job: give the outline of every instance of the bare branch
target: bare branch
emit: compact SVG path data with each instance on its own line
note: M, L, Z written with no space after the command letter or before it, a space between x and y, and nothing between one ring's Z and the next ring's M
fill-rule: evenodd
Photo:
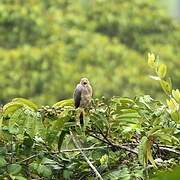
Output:
M162 150L174 153L180 155L180 151L178 150L166 147L161 147L160 145L159 149Z
M82 151L87 151L99 149L109 148L112 146L99 146L97 147L93 147L85 148L81 148ZM67 149L59 151L62 153L71 152L79 151L79 149ZM57 153L59 153L58 151Z
M104 180L103 179L97 170L94 166L89 160L83 151L82 151L80 146L72 132L70 130L70 134L75 145L85 159L86 161L92 169L96 175L100 180Z
M94 135L95 134L89 133L89 135L107 144L111 146L112 147L122 149L135 154L138 155L138 153L135 149L134 151L133 149L123 145L116 144L112 142L111 143L108 139L108 141L103 139L99 137Z

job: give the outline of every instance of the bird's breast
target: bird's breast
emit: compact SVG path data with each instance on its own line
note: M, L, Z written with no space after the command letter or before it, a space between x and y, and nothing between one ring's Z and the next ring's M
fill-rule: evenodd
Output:
M80 105L81 107L85 107L89 106L89 105L91 101L91 97L92 99L91 93L89 93L88 89L84 88L81 94L81 100Z

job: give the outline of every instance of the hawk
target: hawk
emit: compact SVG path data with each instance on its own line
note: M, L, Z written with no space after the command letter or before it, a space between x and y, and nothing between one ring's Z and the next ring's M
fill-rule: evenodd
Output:
M88 79L86 78L82 78L80 81L80 82L76 87L73 95L75 108L79 108L78 107L85 109L90 105L92 98L92 88L90 84ZM81 113L80 116L80 123L83 124L83 113Z

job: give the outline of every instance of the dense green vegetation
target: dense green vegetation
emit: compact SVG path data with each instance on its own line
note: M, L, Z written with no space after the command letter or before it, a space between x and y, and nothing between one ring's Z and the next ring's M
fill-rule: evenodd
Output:
M180 90L180 62L180 24L169 17L156 0L149 1L143 0L30 0L0 0L0 7L0 132L0 179L9 180L42 180L87 179L92 180L96 179L111 180L152 179L156 180L173 179L180 179L179 168L175 169L175 173L171 172L176 166L180 166ZM94 90L92 105L84 114L84 125L80 125L79 120L80 109L75 109L72 98L73 90L81 77L87 77L90 81ZM163 60L163 64L159 57Z
M76 84L82 76L88 77L92 83L96 97L104 96L109 97L114 95L134 97L136 95L147 94L151 91L152 97L157 97L161 96L160 88L152 83L145 75L148 71L144 60L147 52L153 52L158 54L167 64L173 77L174 86L178 88L180 81L179 63L180 55L179 49L180 43L180 25L169 17L164 10L160 9L157 1L135 0L76 0L55 0L51 1L47 0L30 0L26 1L14 0L1 0L0 5L0 57L1 63L0 70L1 74L0 79L0 104L4 103L15 97L20 97L29 98L41 104L51 104L62 99L72 97L72 91Z
M79 109L74 109L73 103L72 99L60 101L51 107L47 106L39 108L36 104L26 99L20 98L15 99L3 106L1 113L0 146L0 179L22 180L29 179L78 179L99 179L110 180L151 179L163 179L164 175L156 176L159 171L170 170L180 164L180 147L179 149L180 134L180 91L173 89L170 79L167 75L167 66L161 63L155 58L154 54L148 54L148 64L154 70L155 75L149 76L159 82L167 97L167 105L159 101L155 100L148 95L138 96L133 99L120 97L116 96L109 99L104 98L100 99L94 99L91 107L84 117L84 126L80 126L78 117ZM167 177L171 178L178 179L179 175L176 169L175 174L168 174Z

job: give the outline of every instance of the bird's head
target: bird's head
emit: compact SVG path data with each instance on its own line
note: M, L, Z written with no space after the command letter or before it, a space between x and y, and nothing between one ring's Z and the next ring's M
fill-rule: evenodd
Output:
M80 82L80 84L84 86L89 85L89 80L86 78L82 78Z

